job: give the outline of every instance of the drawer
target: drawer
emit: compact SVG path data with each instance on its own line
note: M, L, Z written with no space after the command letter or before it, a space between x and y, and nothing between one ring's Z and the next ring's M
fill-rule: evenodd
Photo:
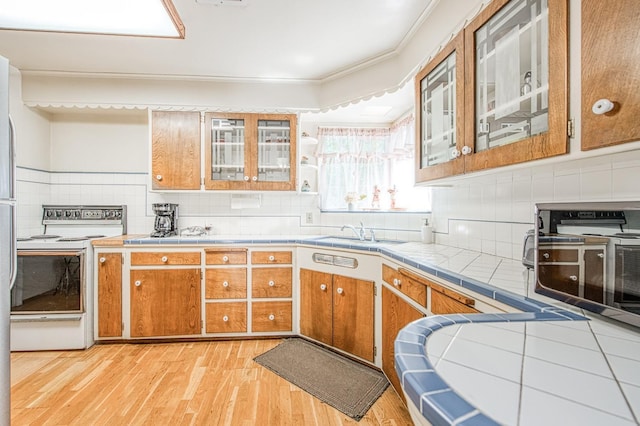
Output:
M252 264L292 264L292 251L257 251L252 253L251 258Z
M290 298L292 295L292 268L252 268L252 297L257 298Z
M219 249L209 248L205 250L205 261L207 265L245 265L247 262L247 249L241 248L235 249L223 248Z
M396 289L416 302L423 307L427 307L427 288L428 282L422 277L412 273L404 269L399 269L391 280L391 284ZM389 277L393 275L388 272Z
M397 281L401 279L401 274L395 269L383 263L382 268L382 277L385 282L391 285L396 285Z
M436 315L443 314L466 313L476 313L480 312L473 307L475 300L473 299L433 283L430 285L431 289L431 302L430 311Z
M247 302L214 302L205 304L206 328L206 333L243 333L247 332Z
M540 248L539 251L539 259L538 257L540 263L547 262L578 262L579 257L577 249L552 249Z
M200 265L201 261L201 256L200 252L131 252L131 265L135 266L144 265Z
M205 299L231 299L246 298L247 294L247 272L246 268L220 268L216 269L205 269Z
M252 302L252 332L265 332L288 331L292 331L292 302L288 301L284 302Z

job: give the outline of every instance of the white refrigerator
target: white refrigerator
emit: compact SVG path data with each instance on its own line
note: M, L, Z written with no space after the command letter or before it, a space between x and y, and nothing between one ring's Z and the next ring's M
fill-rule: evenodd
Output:
M10 425L10 291L15 281L16 267L16 236L15 147L15 133L9 117L9 63L7 59L0 56L0 292L0 425Z

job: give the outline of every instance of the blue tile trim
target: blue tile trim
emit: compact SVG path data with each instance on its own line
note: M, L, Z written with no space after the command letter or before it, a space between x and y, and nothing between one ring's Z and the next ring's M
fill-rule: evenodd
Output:
M446 384L433 368L426 353L426 341L433 332L443 327L460 324L498 322L555 321L589 320L584 317L556 307L549 307L544 311L540 308L533 311L518 313L492 313L441 315L422 318L412 322L399 331L394 344L394 366L405 394L428 421L435 425L450 425L454 424L475 425L498 425L498 423L481 413ZM421 344L420 333L426 340Z

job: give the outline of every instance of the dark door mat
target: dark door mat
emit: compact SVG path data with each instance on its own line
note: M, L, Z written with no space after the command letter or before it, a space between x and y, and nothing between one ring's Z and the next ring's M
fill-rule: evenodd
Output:
M385 390L389 384L385 376L380 372L329 350L300 338L291 338L285 340L274 348L254 358L256 362L326 403L352 418L359 421Z

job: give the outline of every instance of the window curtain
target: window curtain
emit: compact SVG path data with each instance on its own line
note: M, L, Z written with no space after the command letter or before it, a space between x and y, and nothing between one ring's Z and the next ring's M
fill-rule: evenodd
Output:
M381 204L382 199L389 189L402 187L413 186L413 117L410 116L390 128L330 128L320 127L318 131L319 144L316 154L319 166L319 190L321 194L322 208L326 210L347 209L350 201L359 209L379 208L384 209L388 207ZM410 164L410 182L396 181L401 177L406 180L407 171L401 170ZM377 187L378 199L373 198Z

